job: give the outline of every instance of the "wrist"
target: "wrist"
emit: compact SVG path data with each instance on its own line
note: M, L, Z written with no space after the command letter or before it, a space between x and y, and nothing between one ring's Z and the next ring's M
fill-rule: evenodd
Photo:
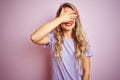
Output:
M56 19L59 24L63 23L62 22L62 19L59 17L56 18Z

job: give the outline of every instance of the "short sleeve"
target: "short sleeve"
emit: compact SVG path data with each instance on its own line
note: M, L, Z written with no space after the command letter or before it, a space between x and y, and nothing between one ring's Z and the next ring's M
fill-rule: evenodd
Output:
M50 40L51 41L47 44L42 45L44 46L44 48L50 47L52 43L54 38L53 33L49 33L48 36Z
M85 52L85 57L92 57L94 55L92 50L90 46L87 48L86 54Z

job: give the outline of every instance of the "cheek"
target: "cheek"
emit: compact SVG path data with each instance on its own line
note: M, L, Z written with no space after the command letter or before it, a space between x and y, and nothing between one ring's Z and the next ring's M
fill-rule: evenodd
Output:
M65 28L65 24L63 22L60 26L63 28L64 26Z

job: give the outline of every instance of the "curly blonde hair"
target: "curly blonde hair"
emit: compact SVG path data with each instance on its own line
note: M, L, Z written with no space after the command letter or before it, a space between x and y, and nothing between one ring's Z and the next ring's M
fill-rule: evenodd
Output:
M78 18L77 18L75 23L75 27L73 28L72 35L74 41L75 49L76 62L78 63L82 60L83 62L84 58L84 55L87 49L88 43L85 36L86 36L86 35L83 30L82 27L80 20L80 19L79 15ZM55 57L59 59L60 62L62 60L61 53L62 48L61 45L63 42L64 41L63 36L62 29L60 25L55 29L56 31L56 32L54 36L56 41L55 44L54 58ZM77 10L77 9L73 4L67 3L65 3L61 5L58 10L56 14L56 17L59 17L63 6L64 9L64 7L68 7L72 9L73 10Z

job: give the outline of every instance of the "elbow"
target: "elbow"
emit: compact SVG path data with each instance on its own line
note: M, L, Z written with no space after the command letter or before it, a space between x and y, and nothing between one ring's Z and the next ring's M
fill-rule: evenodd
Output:
M33 35L31 35L30 38L31 41L35 43L39 42L38 41L37 38Z

